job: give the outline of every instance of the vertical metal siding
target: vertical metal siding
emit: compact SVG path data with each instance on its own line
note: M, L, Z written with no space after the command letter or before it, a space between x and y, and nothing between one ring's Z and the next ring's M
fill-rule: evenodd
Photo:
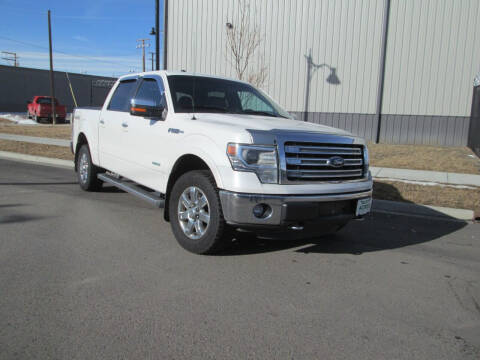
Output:
M386 71L386 83L383 108L382 112L386 114L452 116L470 116L472 79L480 67L480 29L475 23L480 15L479 0L392 0L390 29L388 39Z
M343 128L370 139L374 139L376 130L375 105L378 80L384 0L249 0L252 18L260 27L264 39L252 64L258 64L262 55L268 67L268 75L264 90L301 120L304 111L309 113L308 120ZM467 141L471 100L472 78L480 67L480 0L391 0L391 8L386 63L381 142L452 145L465 145ZM235 77L226 40L226 21L238 24L237 0L174 0L169 8L168 68ZM311 49L314 64L326 63L335 69L341 84L336 85L327 82L330 71L326 66L313 71L309 101L309 109L305 109L307 65L306 57Z
M253 63L257 65L261 54L270 68L265 90L290 111L304 111L307 61L305 57L311 48L314 63L319 64L325 63L335 68L340 81L339 85L329 84L326 80L330 72L326 67L316 70L312 76L309 111L365 113L373 113L375 105L374 96L376 89L377 67L379 59L379 45L381 26L382 0L301 0L295 1L251 0L252 19L258 23L264 38ZM237 1L229 0L175 0L169 8L168 64L170 69L203 72L226 76L236 76L228 59L229 55L226 43L226 22L238 23Z

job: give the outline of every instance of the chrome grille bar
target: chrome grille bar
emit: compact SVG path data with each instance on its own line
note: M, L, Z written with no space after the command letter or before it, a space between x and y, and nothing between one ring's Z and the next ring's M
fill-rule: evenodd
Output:
M330 166L329 158L314 158L294 157L286 157L286 161L287 165L304 165L309 166L307 165L318 166ZM344 166L361 166L363 163L363 159L344 159Z
M293 146L289 145L285 147L285 153L307 154L328 155L362 155L362 148L342 147L338 147L316 146L299 146L297 145Z
M361 179L364 174L363 146L359 145L318 143L285 141L284 146L285 166L286 180L292 183L331 181Z
M322 178L342 177L347 177L362 176L362 169L357 170L287 170L287 176L291 177L300 178Z

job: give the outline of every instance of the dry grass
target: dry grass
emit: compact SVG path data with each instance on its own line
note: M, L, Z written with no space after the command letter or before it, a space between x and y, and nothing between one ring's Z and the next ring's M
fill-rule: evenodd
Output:
M452 172L459 173L480 174L480 160L468 147L445 147L417 145L399 145L377 144L370 143L368 145L370 152L371 165L378 167L400 168Z
M55 146L14 141L4 140L0 140L0 151L6 151L19 153L31 155L41 156L60 159L73 160L73 155L68 147Z
M466 189L438 186L430 186L388 181L374 181L374 198L387 200L409 202L427 205L432 205L456 208L468 209L480 211L480 188L472 189ZM4 140L0 140L0 151L6 151L32 155L41 156L69 160L74 160L69 148L65 147Z
M412 145L400 145L378 144L369 143L371 166L382 167L413 169L475 174L480 174L480 160L468 147L447 147ZM71 139L71 128L69 124L65 125L18 125L8 120L0 118L0 133L4 133L43 137L66 139Z
M431 205L455 208L475 210L480 210L480 188L472 189L468 189L438 186L430 186L413 184L400 182L382 181L374 181L374 198L386 200L408 202L426 205Z
M18 125L11 121L4 119L0 119L0 133L4 133L22 135L31 136L52 138L67 139L71 139L71 128L70 124L52 125Z

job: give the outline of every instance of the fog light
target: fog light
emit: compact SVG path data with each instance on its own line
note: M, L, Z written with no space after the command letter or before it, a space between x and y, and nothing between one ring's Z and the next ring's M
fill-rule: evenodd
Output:
M253 211L254 216L257 218L263 219L269 217L272 211L272 210L270 206L266 204L258 204L254 206Z

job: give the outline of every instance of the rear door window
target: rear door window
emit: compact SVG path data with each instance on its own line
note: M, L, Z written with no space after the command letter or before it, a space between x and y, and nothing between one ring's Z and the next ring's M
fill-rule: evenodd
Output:
M126 112L130 112L131 100L134 95L136 89L137 81L138 80L133 79L129 80L125 80L120 82L113 95L109 104L108 109L109 110Z

